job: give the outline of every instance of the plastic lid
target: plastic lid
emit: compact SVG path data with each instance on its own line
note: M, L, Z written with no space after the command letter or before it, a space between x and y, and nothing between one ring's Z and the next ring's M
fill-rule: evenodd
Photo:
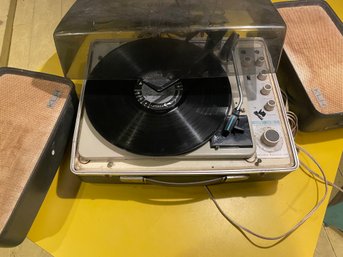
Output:
M264 40L271 55L273 67L278 66L285 34L285 26L283 20L269 0L143 0L77 0L62 20L56 29L54 35L57 50L63 70L66 76L72 79L82 79L87 78L90 71L89 66L90 56L93 52L94 43L104 42L100 51L107 53L124 43L145 38L157 37L175 39L185 41L204 49L212 48L211 51L217 56L231 34L236 31L242 39L248 37Z

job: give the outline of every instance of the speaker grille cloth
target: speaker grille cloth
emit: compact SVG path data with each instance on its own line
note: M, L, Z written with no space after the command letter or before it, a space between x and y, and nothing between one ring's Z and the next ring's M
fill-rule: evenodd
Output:
M0 232L1 232L17 202L42 152L44 147L64 105L67 97L70 91L70 87L60 83L52 82L19 75L6 74L0 77L0 180ZM61 95L57 98L52 95L57 95Z
M342 35L326 12L319 6L303 6L297 7L280 8L279 11L287 25L287 33L284 48L302 83L313 104L318 111L324 114L333 114L343 112L343 39Z

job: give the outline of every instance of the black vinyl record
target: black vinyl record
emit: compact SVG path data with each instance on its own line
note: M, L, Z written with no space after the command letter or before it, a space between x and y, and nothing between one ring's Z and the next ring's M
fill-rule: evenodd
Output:
M221 74L225 73L220 63L213 54L207 54L202 58L204 50L188 42L172 39L151 38L133 41L125 44L112 51L101 60L91 73L85 87L84 102L87 115L92 125L102 137L115 146L136 154L152 156L166 156L183 154L192 151L201 146L209 140L224 121L231 102L231 92L228 78L211 76L211 74ZM192 76L188 79L184 78L177 80L170 86L158 92L155 88L151 88L152 84L164 84L170 80L192 66L192 72L204 72L205 66L208 77Z

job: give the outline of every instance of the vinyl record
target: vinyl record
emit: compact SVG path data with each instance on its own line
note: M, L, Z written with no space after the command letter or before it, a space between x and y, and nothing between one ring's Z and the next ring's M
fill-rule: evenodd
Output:
M207 74L225 73L220 63L213 54L207 54L205 58L197 58L204 53L201 48L184 41L159 38L161 39L143 39L127 43L112 51L101 60L91 73L85 87L84 104L89 119L92 125L102 137L115 146L136 154L152 156L166 156L183 154L192 151L201 146L209 140L224 121L231 102L231 92L228 77L216 77L210 76L178 80L169 87L161 91L156 91L152 84L163 84L176 74L180 74L180 67L187 70L191 65L193 72L203 71L205 66L211 68L206 70Z

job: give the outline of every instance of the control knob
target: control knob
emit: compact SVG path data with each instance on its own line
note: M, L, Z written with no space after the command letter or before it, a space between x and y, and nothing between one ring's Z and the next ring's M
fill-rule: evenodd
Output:
M255 65L259 67L260 67L264 64L265 60L265 58L264 57L260 57L256 60Z
M264 109L267 111L273 111L275 107L276 104L274 100L270 100L264 105Z
M242 59L242 64L244 67L248 67L252 65L253 63L253 59L249 56L244 56L243 61Z
M273 129L268 129L262 134L261 138L261 142L267 146L272 147L277 145L280 140L280 137L279 132Z
M262 81L266 80L267 78L267 71L266 70L262 70L257 76L258 79Z
M269 95L269 93L270 93L272 88L270 84L265 84L267 85L264 85L262 89L260 91L261 94L264 95Z

